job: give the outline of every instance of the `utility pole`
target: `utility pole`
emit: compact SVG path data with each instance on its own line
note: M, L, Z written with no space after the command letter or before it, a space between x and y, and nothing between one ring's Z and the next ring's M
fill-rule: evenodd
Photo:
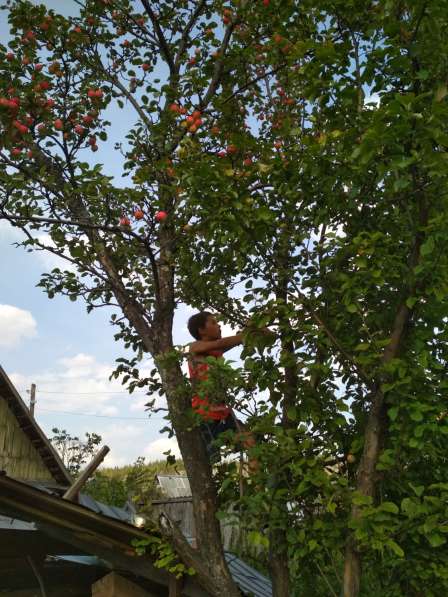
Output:
M30 404L29 408L31 416L34 418L34 412L36 400L35 398L36 390L36 384L32 383L31 385L30 394Z

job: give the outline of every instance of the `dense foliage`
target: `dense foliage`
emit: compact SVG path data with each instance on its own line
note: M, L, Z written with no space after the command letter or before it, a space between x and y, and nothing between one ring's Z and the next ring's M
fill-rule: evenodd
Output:
M237 511L253 542L266 546L276 595L339 595L441 595L448 591L446 437L448 430L446 400L447 240L448 4L443 0L308 1L162 2L111 0L79 2L80 16L68 20L22 0L8 3L13 40L0 50L1 216L24 230L26 248L50 250L71 262L75 268L43 275L41 285L51 298L56 293L86 300L88 310L108 304L117 308L111 320L134 357L121 359L116 372L131 391L137 386L164 393L194 494L200 553L208 555L204 571L196 561L199 580L213 594L238 595L227 575L216 540L216 485L221 512ZM222 361L208 382L248 414L248 423L258 440L253 452L261 467L243 486L236 466L222 467L214 482L189 404L191 391L178 366L184 355L172 343L173 312L179 303L216 310L227 323L245 325L250 319L240 371ZM129 120L126 137L116 142L127 187L106 175L101 165L102 145L112 136L118 107ZM156 367L152 378L140 378L139 368L144 352L152 353ZM189 566L195 554L172 532L171 537ZM276 337L256 332L268 324Z

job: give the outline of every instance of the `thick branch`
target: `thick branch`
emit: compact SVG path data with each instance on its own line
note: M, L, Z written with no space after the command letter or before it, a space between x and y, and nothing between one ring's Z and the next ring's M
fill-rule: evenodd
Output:
M176 67L169 47L159 23L156 15L149 4L148 0L141 0L142 4L152 23L157 37L159 42L161 51L169 67L171 75L174 75L176 71Z

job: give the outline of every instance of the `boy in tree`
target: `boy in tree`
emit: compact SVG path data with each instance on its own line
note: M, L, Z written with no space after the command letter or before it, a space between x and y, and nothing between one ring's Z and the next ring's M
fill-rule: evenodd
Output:
M228 350L243 343L243 337L241 333L228 337L222 338L220 326L213 314L203 310L189 318L188 325L189 331L196 341L190 344L189 372L191 380L206 380L209 364L203 360L207 357L220 358ZM203 419L200 429L205 440L211 461L219 460L219 452L214 443L221 433L231 430L237 433L236 439L246 448L254 447L255 443L253 436L244 430L244 425L238 420L230 407L224 403L210 403L208 398L194 395L192 399L192 407ZM254 470L257 465L252 462L249 467Z

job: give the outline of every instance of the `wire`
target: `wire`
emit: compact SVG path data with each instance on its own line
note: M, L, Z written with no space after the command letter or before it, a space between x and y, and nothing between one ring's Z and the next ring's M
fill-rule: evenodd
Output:
M53 391L43 390L37 387L36 390L40 393L52 394L67 395L84 395L115 394L141 395L150 395L146 392L135 392L131 393L127 391L118 391L86 392L67 392ZM25 390L22 390L22 392L29 392L29 388Z
M139 420L148 422L152 418L161 419L165 417L160 416L156 416L144 418L138 417L127 417L115 416L103 415L92 413L84 413L69 411L56 410L43 408L39 408L39 413L40 411L49 412L63 414L67 415L84 416L100 418L114 419L125 420Z

